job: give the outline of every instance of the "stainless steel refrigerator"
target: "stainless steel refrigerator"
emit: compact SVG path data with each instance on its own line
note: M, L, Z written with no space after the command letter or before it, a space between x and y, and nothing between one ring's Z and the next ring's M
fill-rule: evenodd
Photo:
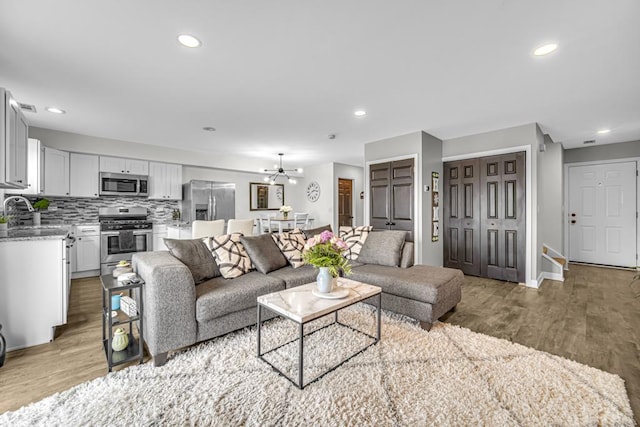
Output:
M183 185L183 199L181 203L182 220L190 223L196 220L214 220L223 219L226 221L235 218L235 183L231 183L199 180L191 180L190 182Z

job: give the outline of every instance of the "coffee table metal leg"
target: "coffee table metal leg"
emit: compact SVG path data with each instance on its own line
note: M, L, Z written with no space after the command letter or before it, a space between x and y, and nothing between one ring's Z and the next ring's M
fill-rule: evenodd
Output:
M258 304L257 309L257 327L258 325L257 332L257 352L258 356L261 356L261 328L262 324L261 319L261 306L262 305Z
M304 349L303 342L304 337L303 333L304 325L301 323L299 326L299 378L298 387L302 390L304 386L303 383L303 347Z
M377 335L376 342L380 342L381 332L381 293L379 293L378 296L377 318Z

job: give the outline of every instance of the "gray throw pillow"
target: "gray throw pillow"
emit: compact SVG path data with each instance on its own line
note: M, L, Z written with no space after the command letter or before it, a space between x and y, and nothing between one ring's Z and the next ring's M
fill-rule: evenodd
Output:
M219 269L211 252L202 239L173 239L163 238L164 242L170 253L188 267L193 277L195 283L198 284L210 279L221 275Z
M256 236L244 236L240 238L241 243L243 244L244 248L256 269L261 273L266 274L272 271L279 269L288 265L288 261L277 246L270 234L263 234Z
M399 266L403 248L407 232L396 230L384 230L382 231L376 231L369 233L364 243L357 260L359 262L367 264L374 264L388 266Z
M315 236L320 234L324 231L332 231L332 229L330 225L326 225L312 229L304 230L302 230L305 236L305 240Z

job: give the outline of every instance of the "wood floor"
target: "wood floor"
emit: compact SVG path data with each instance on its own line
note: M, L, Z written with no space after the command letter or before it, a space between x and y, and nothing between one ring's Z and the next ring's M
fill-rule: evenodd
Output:
M532 289L509 283L466 276L463 288L463 299L456 311L445 316L443 320L489 335L510 340L531 347L568 358L621 376L625 383L638 424L640 411L640 281L632 282L634 272L577 265L571 265L565 282L545 281L540 289ZM100 288L98 278L73 280L69 323L58 331L56 340L51 343L9 353L4 367L0 368L0 413L11 410L107 373L105 358L101 345Z

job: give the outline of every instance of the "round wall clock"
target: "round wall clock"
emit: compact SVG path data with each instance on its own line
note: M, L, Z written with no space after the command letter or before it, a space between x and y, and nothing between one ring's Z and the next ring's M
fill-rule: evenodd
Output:
M315 181L311 181L308 185L306 189L306 193L308 200L312 202L316 202L319 198L320 194L320 188L319 184Z

